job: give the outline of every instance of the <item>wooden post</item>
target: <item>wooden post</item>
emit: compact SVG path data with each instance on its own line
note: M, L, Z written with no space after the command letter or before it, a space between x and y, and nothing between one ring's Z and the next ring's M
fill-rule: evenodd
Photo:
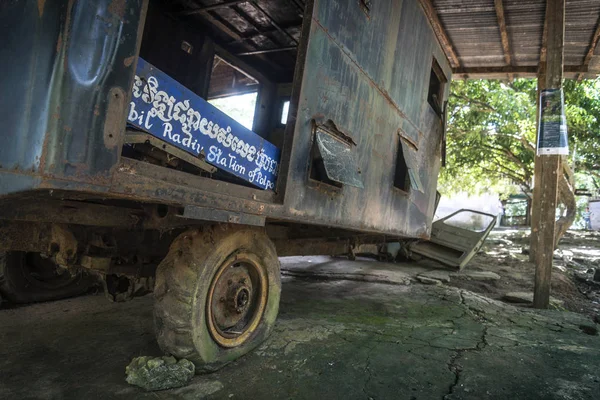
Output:
M549 303L556 219L556 211L558 187L558 176L561 159L561 155L545 155L540 157L538 175L534 178L539 184L539 201L534 201L533 207L539 207L539 221L537 221L538 235L535 253L536 263L534 296L533 307L538 308L548 308ZM547 10L546 14L547 28L546 73L545 88L550 89L557 89L562 87L564 55L565 9L565 0L547 0Z
M539 181L540 177L541 157L535 156L534 173L533 194L529 209L530 213L530 228L531 226L529 261L536 264L537 247L539 230L539 218L540 210L539 206L541 193L540 192L541 185ZM539 113L540 105L540 96L542 91L545 87L546 81L546 63L545 60L540 62L537 80L537 107L538 113L536 119L536 128L539 135L540 121L540 117Z

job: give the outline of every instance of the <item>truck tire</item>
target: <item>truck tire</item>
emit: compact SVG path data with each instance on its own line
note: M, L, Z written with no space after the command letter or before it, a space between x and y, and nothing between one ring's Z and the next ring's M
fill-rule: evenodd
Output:
M160 263L156 274L154 319L158 344L163 351L178 358L185 358L195 363L197 372L212 372L252 350L266 339L272 331L278 312L281 288L280 267L274 246L263 229L240 226L212 226L203 229L185 232L175 239L166 258Z
M5 253L0 251L0 292L3 298L15 303L29 303L55 300L80 295L88 291L98 280L94 277L82 271L73 276L67 271L60 273L56 266L51 260L43 258L39 253L11 252Z

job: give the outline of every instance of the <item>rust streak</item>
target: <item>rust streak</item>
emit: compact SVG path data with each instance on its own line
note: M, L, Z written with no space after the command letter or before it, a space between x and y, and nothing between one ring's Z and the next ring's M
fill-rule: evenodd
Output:
M62 48L62 32L60 32L58 38L56 48L57 55L60 52Z
M351 56L337 41L328 31L318 20L313 18L314 25L322 30L330 39L340 50L358 69L367 79L368 84L376 89L385 99L392 107L396 111L399 116L413 126L416 131L421 135L422 133L418 126L402 111L400 107L392 98L387 91L379 86L368 74Z
M41 18L43 15L45 4L45 0L38 0L37 2L39 17Z
M125 67L130 67L135 59L135 56L131 56L124 59L124 63Z
M109 4L108 9L108 11L122 20L124 18L126 9L126 0L114 0Z

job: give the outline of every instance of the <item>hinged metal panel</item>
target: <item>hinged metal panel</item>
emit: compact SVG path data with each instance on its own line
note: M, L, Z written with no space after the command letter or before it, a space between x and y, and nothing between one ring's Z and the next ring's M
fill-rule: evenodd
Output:
M350 144L346 143L323 130L317 126L316 135L316 139L320 153L321 154L327 175L332 180L344 184L364 189L361 175L357 160L356 153Z

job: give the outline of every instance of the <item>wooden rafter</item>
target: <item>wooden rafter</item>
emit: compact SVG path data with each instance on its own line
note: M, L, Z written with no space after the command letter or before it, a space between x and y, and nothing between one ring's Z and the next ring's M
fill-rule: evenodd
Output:
M508 66L512 66L512 60L510 44L507 30L503 2L503 0L495 0L495 8L502 44L505 62ZM512 80L512 74L509 74L509 80Z
M596 25L596 29L593 36L589 47L583 62L583 67L587 68L589 64L597 46L598 42L600 38L600 17ZM583 74L579 74L577 78L577 80L581 80L583 78Z
M240 43L245 49L245 50L250 52L260 50L238 31L226 21L222 20L218 14L214 13L215 10L223 8L229 8L238 4L246 2L250 0L237 0L233 1L228 1L216 4L217 5L207 6L183 12L176 15L194 15L198 14L208 22L227 35L236 43ZM272 61L273 60L261 53L254 55L261 61L267 64L275 70L273 71L281 72L281 67Z
M196 8L191 10L187 10L177 14L179 15L187 15L202 14L208 11L216 10L221 8L225 8L239 4L247 2L249 0L234 0L230 1L227 1L208 6L204 6Z
M452 68L460 68L460 62L455 50L437 14L437 13L430 0L419 0L422 7L432 27L437 38L441 45Z
M500 67L473 67L453 68L453 75L470 75L477 76L504 75L512 73L514 74L533 75L537 75L538 71L538 66L504 66ZM588 68L581 66L574 66L564 66L564 72L566 73L573 74L584 73L588 72Z

